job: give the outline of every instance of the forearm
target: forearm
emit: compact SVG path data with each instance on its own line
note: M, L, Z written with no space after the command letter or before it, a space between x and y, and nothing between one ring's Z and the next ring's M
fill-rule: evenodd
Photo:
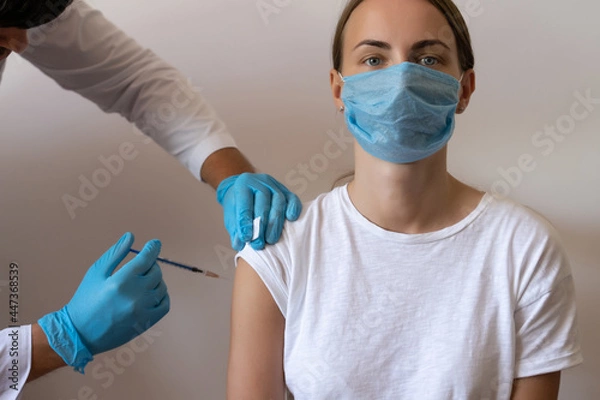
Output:
M237 148L224 148L213 153L207 158L202 167L200 174L202 180L206 182L215 189L218 187L221 181L233 175L236 175L247 172L253 173L255 170L253 166Z
M66 366L66 364L62 358L51 348L45 333L37 323L32 326L32 363L31 370L27 382L32 381L59 368Z
M558 400L561 372L555 372L542 375L534 376L515 380L513 384L513 388L511 396L511 400Z

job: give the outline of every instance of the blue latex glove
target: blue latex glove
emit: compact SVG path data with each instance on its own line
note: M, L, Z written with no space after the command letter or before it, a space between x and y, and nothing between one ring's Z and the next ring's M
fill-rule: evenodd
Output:
M299 198L271 176L264 174L258 174L244 173L244 174L232 176L222 181L217 190L217 199L224 209L225 226L231 237L231 246L239 252L249 241L253 249L261 250L265 247L265 243L274 244L279 240L286 219L293 221L297 220L302 210L302 204ZM253 240L253 220L261 216L260 231L257 239Z
M170 300L161 270L156 261L161 249L161 243L157 240L151 240L137 256L113 274L116 268L128 254L134 239L132 233L127 233L98 260L88 271L72 299L63 309L42 318L38 323L45 332L51 346L66 362L80 372L95 355L118 347L130 341L147 330L167 314L170 308Z

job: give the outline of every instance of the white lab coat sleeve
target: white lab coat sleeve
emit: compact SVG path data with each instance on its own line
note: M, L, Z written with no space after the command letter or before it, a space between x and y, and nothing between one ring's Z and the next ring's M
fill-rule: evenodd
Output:
M28 31L30 47L21 55L64 88L75 92L90 100L107 113L119 113L169 153L177 158L198 178L202 166L207 157L219 149L236 146L224 123L186 77L151 51L144 48L105 18L102 13L81 0L76 1L55 21Z
M31 365L31 325L27 325L15 328L10 328L0 331L0 400L15 400L20 398L20 394L29 376Z

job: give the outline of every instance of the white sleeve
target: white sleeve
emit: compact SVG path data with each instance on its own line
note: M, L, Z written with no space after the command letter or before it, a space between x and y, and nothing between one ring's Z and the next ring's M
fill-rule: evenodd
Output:
M14 400L19 399L22 390L29 376L31 365L31 326L27 325L16 328L10 328L0 331L0 400Z
M531 250L531 261L525 261L532 266L522 283L524 289L521 294L514 314L516 334L516 363L515 378L529 377L563 370L579 364L583 361L578 334L574 283L568 260L555 232L551 232L546 238L539 237L537 248Z
M107 113L117 112L131 122L169 153L177 158L198 178L202 165L208 156L219 149L236 146L225 125L212 108L180 72L149 50L144 48L105 18L102 13L81 0L76 1L55 21L28 31L30 46L22 56L64 88L75 92L90 100Z
M244 259L257 273L267 288L284 317L287 318L287 307L289 295L289 281L286 264L277 253L276 246L269 246L261 251L256 251L248 245L235 256L236 267L240 258ZM280 239L279 246L283 246L283 241Z

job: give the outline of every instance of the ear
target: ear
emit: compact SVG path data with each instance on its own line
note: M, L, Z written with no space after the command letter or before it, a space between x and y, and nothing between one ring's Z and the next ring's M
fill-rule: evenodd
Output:
M476 88L476 81L475 70L471 69L465 72L461 84L461 88L458 107L457 108L457 114L462 114L467 108L469 104L470 99Z
M330 84L335 105L337 110L341 110L344 104L341 98L343 83L342 79L339 74L337 70L331 68L330 75Z

